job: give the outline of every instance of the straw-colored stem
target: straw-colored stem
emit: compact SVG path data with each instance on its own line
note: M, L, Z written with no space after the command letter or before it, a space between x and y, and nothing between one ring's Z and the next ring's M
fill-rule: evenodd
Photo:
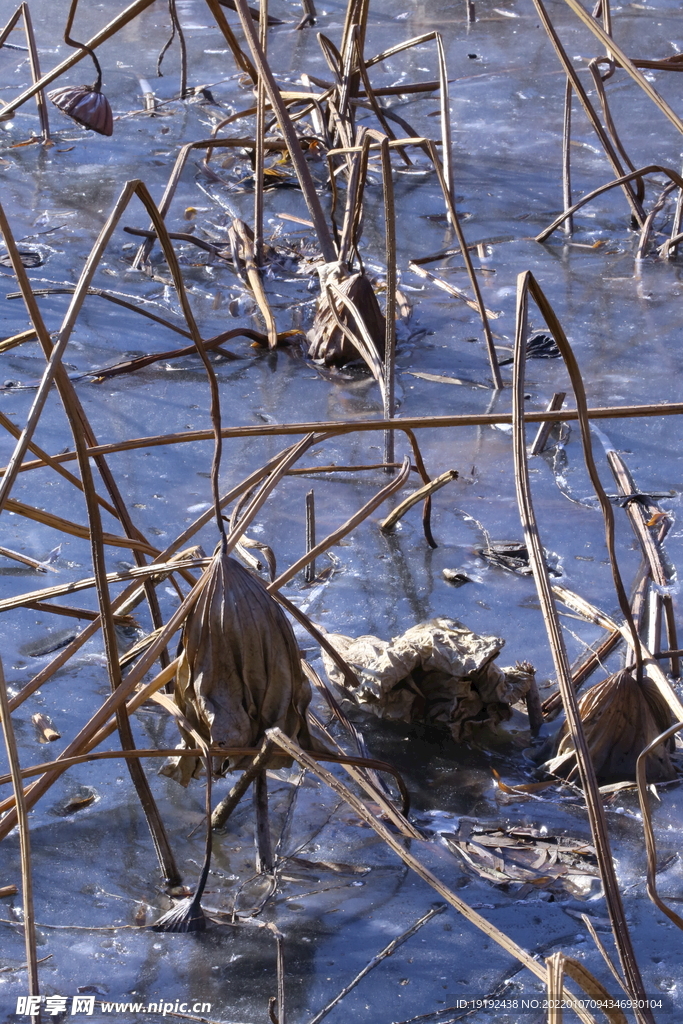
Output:
M28 988L31 995L39 996L39 987L32 874L28 813L24 795L19 758L10 710L3 668L0 660L0 711L6 748L17 811L19 831L22 885L23 923L28 973Z

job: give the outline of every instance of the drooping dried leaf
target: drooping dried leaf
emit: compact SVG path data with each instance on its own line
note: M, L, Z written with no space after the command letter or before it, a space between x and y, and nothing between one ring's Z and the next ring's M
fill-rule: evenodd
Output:
M47 96L55 106L82 126L99 134L109 136L113 135L113 117L110 105L106 97L94 87L86 85L68 86L50 91Z
M599 783L608 783L635 779L636 761L642 750L673 722L671 712L656 686L646 677L640 685L630 672L622 670L593 686L584 694L579 703L579 709L586 738ZM566 722L558 734L557 755L543 765L547 771L569 780L575 779L577 775L576 754ZM669 740L650 755L647 764L647 778L649 782L666 781L674 778L676 774L668 754L673 748L673 740Z
M312 328L308 333L310 358L322 361L327 366L340 366L362 358L358 350L340 329L330 309L330 302L334 303L338 319L356 336L361 333L355 318L337 297L328 298L328 292L323 288ZM342 263L327 264L320 272L321 282L331 281L351 300L362 317L365 326L374 343L380 358L384 359L385 339L385 320L370 282L362 272L350 274Z
M313 747L306 720L306 710L311 697L310 687L301 670L299 652L292 629L284 613L259 580L237 562L218 551L209 570L210 577L185 624L182 637L182 651L175 684L175 701L192 726L213 747L259 747L267 729L277 726L308 750ZM196 758L178 757L169 760L161 771L185 785L201 770L202 762ZM245 766L251 759L214 757L214 770L219 772ZM184 749L196 747L196 741L181 730ZM288 759L280 758L272 763L278 767L289 763Z
M350 691L342 674L324 651L323 658L328 677L354 701L379 717L407 722L424 722L448 727L457 742L470 734L473 727L485 724L495 725L511 717L510 706L523 697L530 685L531 676L528 671L518 668L501 669L494 662L505 641L493 636L479 636L458 621L443 617L415 625L400 637L388 642L373 636L363 636L356 639L331 633L327 638L357 673L361 686Z

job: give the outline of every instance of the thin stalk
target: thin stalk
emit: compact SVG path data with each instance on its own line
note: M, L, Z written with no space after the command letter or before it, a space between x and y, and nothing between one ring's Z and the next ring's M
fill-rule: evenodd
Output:
M585 89L562 44L551 20L541 0L533 0L536 9L564 70L590 122L600 141L617 178L622 178L624 171L611 140L602 125L589 99ZM622 186L633 215L638 225L642 226L645 215L641 205L626 180Z
M22 3L21 7L27 40L32 79L34 83L39 82L41 77L39 58L29 7L27 3ZM50 138L48 107L44 93L42 89L36 93L36 102L40 119L43 142L48 142Z
M261 770L256 773L253 783L253 802L256 821L255 841L256 845L256 871L260 874L273 874L274 860L268 810L268 802L267 779L265 771Z
M644 986L631 941L611 850L604 808L582 723L561 627L548 574L532 501L525 436L525 379L528 297L531 293L555 339L569 372L581 418L581 432L586 465L600 502L605 520L608 548L615 585L622 610L631 628L639 678L642 678L642 657L628 602L614 557L614 519L611 506L602 487L593 458L589 431L585 418L586 400L580 373L572 351L553 311L532 275L528 271L518 277L518 308L514 358L515 371L513 389L513 437L516 486L520 515L567 719L574 746L599 868L616 945L629 992L641 1008L636 1011L638 1020L654 1024L654 1018L647 1005Z
M290 157L314 225L321 251L325 262L334 262L337 257L335 246L307 164L294 128L276 82L261 47L245 0L235 0L236 8L260 78L263 82L273 110L277 118L280 130L286 142ZM214 0L206 0L211 5Z
M305 510L306 514L305 518L306 522L306 551L309 555L316 543L315 498L313 489L306 494ZM304 570L304 578L306 583L311 583L315 580L316 572L315 559L311 559L306 566Z
M321 421L273 424L263 424L221 428L222 438L265 436L283 437L293 435L313 434L319 431L329 436L338 436L358 432L381 432L391 429L407 432L419 429L440 429L456 427L485 426L512 423L512 413L480 413L431 416L402 417L389 421L384 419ZM123 441L89 447L88 454L92 457L126 451L214 439L213 430L193 430L174 433L127 439ZM600 421L610 419L652 418L683 415L683 402L634 405L587 407L586 419ZM537 410L526 414L526 423L558 422L574 422L580 419L576 409L563 409L558 411ZM75 453L69 452L53 456L53 462L61 464L76 459ZM28 469L39 469L44 463L38 462L24 466Z
M488 358L495 389L503 389L502 379L486 309L472 263L468 247L458 219L456 209L447 186L442 167L433 142L428 141L432 161L436 171L452 224L458 241L482 322Z
M261 266L263 262L263 228L264 206L264 162L265 108L266 94L263 79L259 76L257 84L257 104L255 134L256 146L254 156L254 256L257 267ZM264 54L267 55L268 0L260 0L259 17L259 41Z
M172 21L175 31L177 31L180 51L180 98L185 99L187 95L187 75L188 69L187 48L184 35L177 11L176 0L169 0L169 9Z
M357 512L341 526L326 537L291 566L266 588L270 594L280 589L300 571L304 566L312 561L345 536L353 529L362 522L388 497L405 484L410 472L410 462L407 457L398 476L383 488Z
M683 918L667 906L658 894L656 881L657 871L657 857L655 837L652 823L646 773L647 769L647 759L650 753L683 728L683 722L678 721L658 736L642 751L637 760L636 767L636 776L639 800L641 809L647 854L647 888L648 894L653 903L678 927L683 930Z
M598 196L611 189L622 185L647 174L656 172L666 174L679 188L683 187L683 178L676 172L671 169L658 165L649 165L633 172L623 174L618 178L599 187L585 195L571 207L567 209L535 238L539 242L544 242L556 229L562 223L586 204ZM639 224L641 231L645 223L645 217L639 219Z
M379 953L372 957L363 969L329 1002L310 1020L308 1024L319 1024L340 1001L350 992L376 967L385 959L390 956L402 945L434 917L444 912L447 908L447 904L440 904L433 907L399 935L388 943Z
M651 84L630 60L614 40L580 3L576 0L565 0L565 2L600 41L613 59L621 65L658 108L681 133L683 133L683 122L655 90Z
M10 710L3 668L0 660L0 711L6 748L17 811L19 830L22 882L23 922L28 973L28 986L30 995L39 996L40 992L39 985L32 874L28 813L24 795L19 758Z
M573 93L571 80L567 76L565 86L564 112L563 123L562 175L563 195L563 205L565 211L571 207L571 135L572 99ZM573 233L573 218L570 214L564 222L564 233L569 238Z
M535 456L542 453L546 445L553 426L552 422L546 422L540 426L529 451L530 456ZM561 409L566 397L566 392L554 393L550 402L547 407L547 411L553 411Z
M302 0L303 17L297 25L297 30L302 30L303 28L315 25L317 18L317 14L313 0Z
M397 286L395 208L393 178L388 141L386 137L381 142L381 149L384 201L386 269L385 342L384 371L385 383L385 402L384 415L386 419L392 419L395 414L396 312L396 290ZM387 464L395 461L395 436L393 431L386 431L384 438L384 459Z

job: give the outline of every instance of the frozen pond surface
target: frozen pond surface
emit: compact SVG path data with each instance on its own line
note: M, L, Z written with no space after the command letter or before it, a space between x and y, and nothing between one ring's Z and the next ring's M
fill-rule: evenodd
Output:
M309 1022L386 944L426 912L438 897L316 779L285 769L269 780L273 831L282 863L271 897L254 873L253 814L246 799L217 838L204 907L217 912L204 935L159 934L138 927L169 908L149 835L122 761L78 765L62 776L30 814L42 991L47 995L95 994L97 1001L211 1003L210 1021L262 1023L275 990L275 941L264 923L274 921L284 937L288 1024ZM474 259L501 358L513 344L517 274L532 270L559 316L578 359L591 406L680 401L681 260L635 259L638 242L622 192L615 189L577 213L571 245L558 232L543 246L532 240L562 209L561 160L564 75L530 0L476 0L477 22L466 25L464 3L372 0L365 56L426 31L443 32L450 80L456 198L467 240L487 244ZM126 179L141 178L158 202L181 144L209 137L216 122L253 103L204 2L178 0L188 45L190 86L208 87L215 102L178 102L177 47L166 54L163 78L155 78L156 57L170 30L167 8L158 1L98 51L116 121L110 140L85 132L50 108L54 145L25 144L40 128L32 101L0 126L0 197L16 239L44 260L28 274L35 289L72 286ZM310 588L297 576L283 592L330 632L392 638L422 620L444 614L507 641L501 662L532 661L542 688L554 675L533 581L486 565L477 555L483 525L493 539L521 539L509 430L490 426L418 431L430 475L457 468L460 478L433 496L434 551L426 546L416 508L390 537L378 531L381 509L317 564L334 572ZM415 821L435 838L409 844L438 877L541 960L559 949L584 963L615 996L619 992L580 916L586 912L612 951L604 901L597 882L579 897L534 886L502 888L475 876L439 837L471 818L491 828L528 827L590 839L580 794L552 789L525 798L500 791L492 767L510 784L531 781L523 716L516 715L501 736L463 747L431 731L382 722L354 711L372 755L395 763L409 784ZM408 270L408 261L453 244L436 180L420 150L411 169L395 168L400 287L414 309L399 327L397 390L399 416L509 411L511 392L493 393L477 313ZM459 1020L458 999L543 997L542 985L450 908L426 924L331 1011L329 1021ZM382 403L374 380L354 369L332 374L311 364L295 346L270 354L242 338L226 344L239 360L215 359L225 426L381 417ZM565 585L616 616L603 527L583 464L578 430L574 424L563 448L530 464L543 545L559 556ZM206 373L191 355L98 383L85 377L75 387L100 443L210 427ZM648 995L665 1003L656 1020L683 1019L683 936L646 897L645 852L637 795L630 790L607 801L607 813L628 919ZM211 441L113 453L108 462L138 528L162 548L210 503ZM100 633L14 714L23 767L56 757L109 693ZM350 516L388 481L380 471L286 478L250 532L273 548L283 569L304 552L304 498L314 485L319 538ZM223 240L232 215L253 219L247 152L219 150L210 177L190 158L166 224ZM74 376L126 359L184 344L163 327L94 296L87 301L63 360ZM680 417L602 420L600 430L623 456L642 491L669 494L660 505L679 518L683 462ZM42 561L62 541L49 576L1 558L0 599L91 575L89 543L5 510L1 544ZM237 325L263 330L250 296L227 265L182 242L176 243L194 312L205 339ZM315 32L339 42L346 4L320 0L317 28L295 32L302 6L292 0L272 0L269 54L280 83L300 87L300 73L330 78ZM148 216L133 200L92 283L182 325L166 266L157 254L153 278L131 268L137 244L121 227L148 228ZM634 166L681 166L681 137L622 70L608 86L612 112ZM2 614L2 660L13 695L52 658L51 650L86 624L24 607ZM148 761L146 769L187 885L194 885L203 856L203 785L182 789ZM669 57L683 48L679 3L656 0L613 8L615 35L629 56ZM31 342L0 354L0 412L22 427L45 364L37 343ZM0 900L0 1020L15 1021L16 997L26 993L20 895ZM664 899L683 897L681 788L660 788L655 818ZM318 286L293 260L265 281L280 332L310 325ZM87 521L82 498L68 482L45 468L20 475L12 497L79 523ZM279 215L309 217L299 190L266 192L266 227L274 243L316 252L311 230ZM575 108L572 151L575 196L613 178L588 121ZM224 442L222 493L287 446L287 438L252 437ZM326 440L303 457L307 466L383 462L380 432ZM373 68L375 87L437 78L433 42ZM43 69L63 60L66 2L31 4ZM597 43L561 2L547 5L586 88ZM370 275L384 274L380 174L371 171L362 250ZM561 360L533 360L527 367L528 409L544 409L555 391L571 391ZM430 93L382 101L420 132L438 138L438 97ZM174 747L178 730L161 709L144 707L133 723L140 747ZM34 441L53 455L73 444L58 396L52 393ZM25 53L0 49L0 96L8 101L31 82ZM641 558L625 515L617 511L619 564L630 585ZM573 659L600 636L599 628L565 617L567 646ZM108 4L82 4L74 32L85 40L113 13ZM468 1021L541 1022L545 1013L501 1007L468 1015ZM20 882L17 831L2 843L0 886ZM3 338L28 329L22 300L3 301ZM58 330L69 296L53 293L38 300L49 330ZM680 76L652 71L658 92L680 110ZM468 289L460 258L428 265L458 288ZM30 716L51 716L63 739L40 746ZM140 77L149 80L163 105L155 118L141 113ZM673 565L683 559L680 518L666 538ZM166 584L157 589L165 619L178 607L176 591ZM441 571L464 566L476 580L455 589ZM108 548L110 571L132 566L130 551ZM297 628L299 644L322 673L314 641ZM64 77L72 84L91 79L87 59ZM648 178L648 210L664 186L663 175ZM211 523L195 539L212 552L217 534ZM0 266L3 295L17 292L12 271ZM253 134L253 118L228 126L237 138ZM675 192L654 226L670 228ZM96 608L94 591L76 597L78 608ZM312 172L323 188L326 165L311 158ZM142 631L152 628L144 604L135 611ZM7 432L1 445L4 465L14 444ZM413 374L459 377L456 386ZM600 457L605 488L615 490L608 467ZM154 1020L154 1014L127 1012L125 1020ZM398 434L398 458L410 448ZM531 328L545 328L534 309Z

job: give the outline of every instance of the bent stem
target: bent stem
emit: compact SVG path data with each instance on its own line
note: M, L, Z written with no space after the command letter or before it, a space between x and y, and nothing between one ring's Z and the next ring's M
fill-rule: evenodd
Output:
M642 663L639 641L614 555L614 519L612 509L600 482L592 455L590 432L586 418L586 400L580 373L572 351L557 318L532 274L528 271L518 276L517 321L514 355L513 410L513 440L517 499L527 547L552 653L568 725L573 741L599 868L616 945L630 994L636 1000L642 1000L636 1012L639 1020L654 1024L631 941L612 856L604 808L583 727L560 622L555 604L533 506L526 449L524 401L528 299L530 292L547 323L566 364L575 394L580 421L586 466L603 508L606 526L608 548L614 580L623 612L631 629L633 645L641 679Z

